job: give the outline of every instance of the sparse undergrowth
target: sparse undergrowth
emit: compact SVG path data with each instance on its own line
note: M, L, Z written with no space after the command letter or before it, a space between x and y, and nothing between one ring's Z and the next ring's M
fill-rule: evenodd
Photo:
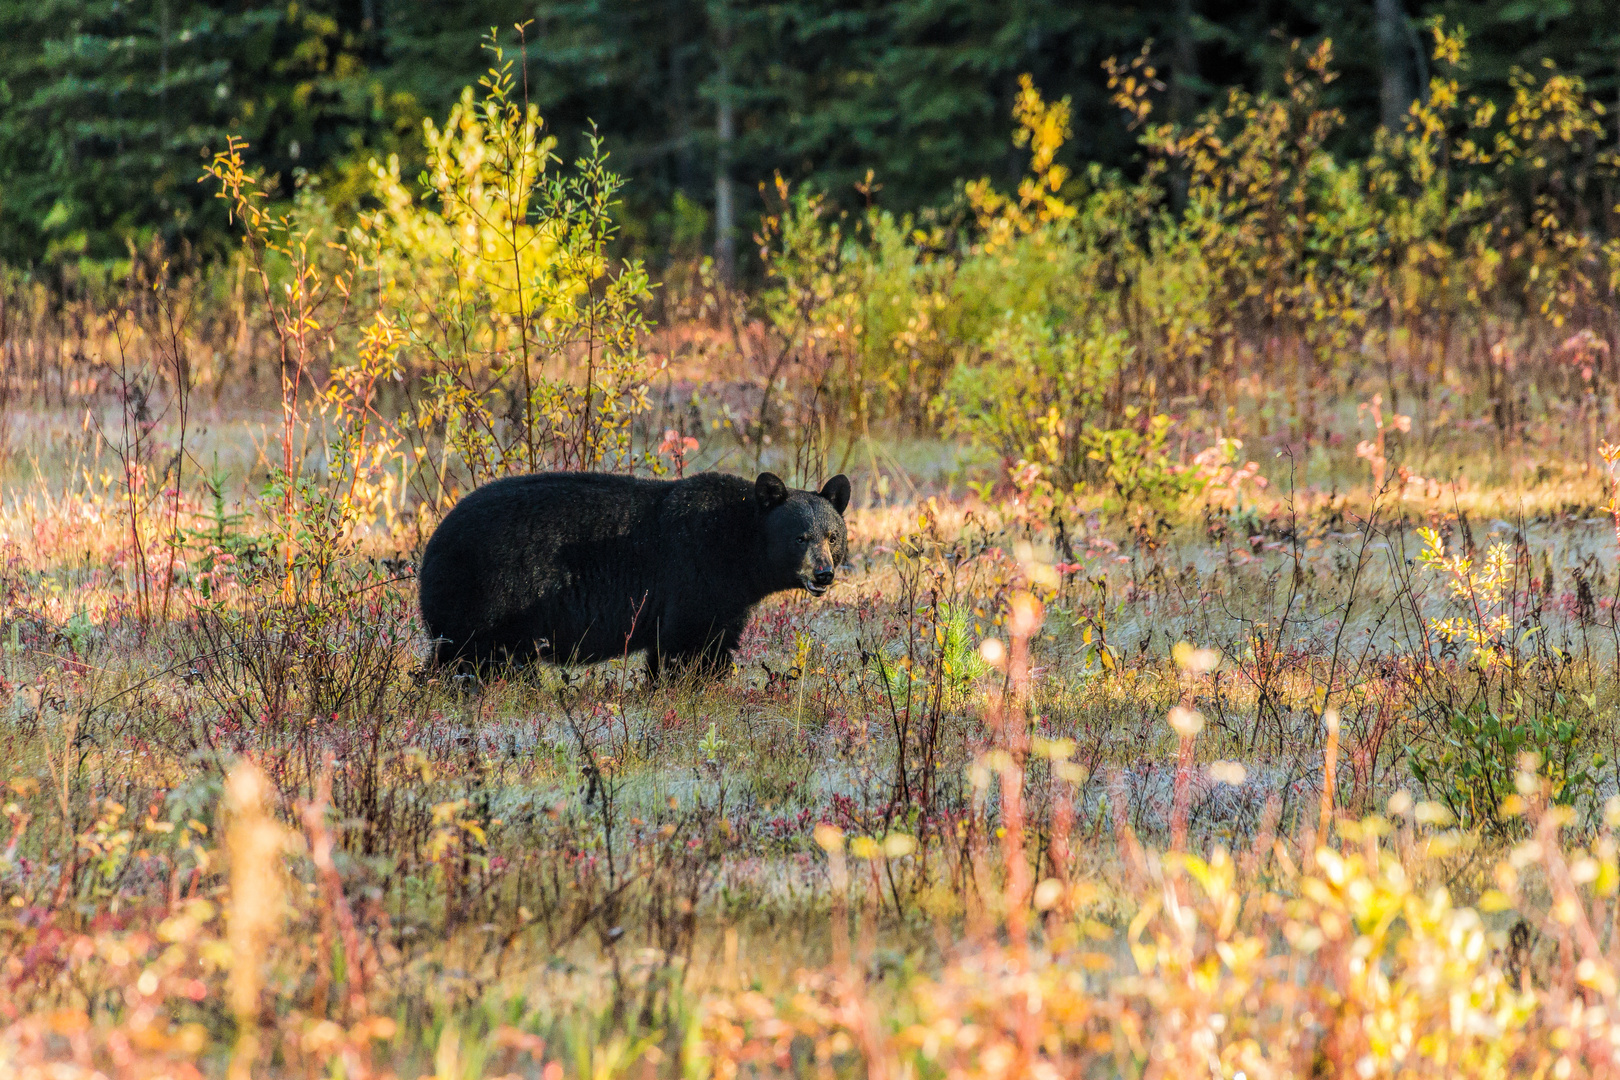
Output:
M940 500L852 514L852 564L831 598L783 597L760 610L728 682L651 689L634 665L516 671L480 686L422 671L408 560L350 553L288 566L233 508L189 507L166 619L134 602L125 503L88 468L78 482L23 491L5 505L1 727L10 835L0 868L6 1023L0 1054L37 1075L374 1074L849 1074L1132 1075L1179 1067L1253 1076L1335 1072L1518 1075L1566 1057L1585 1073L1610 1068L1614 920L1615 567L1613 522L1550 513L1509 523L1484 500L1253 498L1246 518L1208 499L1169 531L1134 531L1100 516L1063 523L1026 503ZM227 545L208 517L235 519Z

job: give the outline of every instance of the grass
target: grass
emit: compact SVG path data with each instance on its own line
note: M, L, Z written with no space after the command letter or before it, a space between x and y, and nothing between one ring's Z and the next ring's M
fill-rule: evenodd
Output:
M1604 1070L1613 995L1614 844L1604 821L1616 787L1615 538L1602 471L1589 463L1504 469L1436 497L1369 492L1363 463L1316 451L1307 486L1270 460L1271 484L1243 510L1182 505L1168 529L1143 528L1100 498L1064 524L1015 501L986 503L962 490L949 446L902 442L871 453L912 486L880 497L874 473L859 471L850 568L830 598L775 597L758 611L731 678L717 685L647 688L635 663L515 672L479 686L426 673L408 566L412 529L361 537L319 585L287 598L275 563L255 555L253 498L270 418L224 414L194 420L193 457L217 464L238 558L198 535L183 542L169 619L140 619L126 510L104 443L64 414L22 413L13 421L6 502L0 510L0 736L10 833L0 864L1 1055L26 1075L337 1075L969 1074L1142 1075L1180 1067L1251 1076L1327 1072L1516 1075L1534 1067ZM1513 581L1497 595L1457 595L1418 559L1422 524L1481 554L1504 543ZM1505 659L1491 668L1436 633L1435 621L1495 604L1510 615ZM191 533L206 533L210 491L185 494Z

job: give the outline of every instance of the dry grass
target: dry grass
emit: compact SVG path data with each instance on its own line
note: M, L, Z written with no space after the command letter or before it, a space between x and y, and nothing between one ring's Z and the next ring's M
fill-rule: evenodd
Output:
M0 740L10 832L0 863L0 1059L14 1075L998 1075L1603 1075L1614 1066L1616 853L1604 816L1613 781L1614 627L1614 536L1597 470L1403 499L1371 498L1348 464L1339 496L1271 488L1246 523L1192 506L1168 533L1136 531L1101 508L1072 507L1063 535L1028 505L935 494L854 511L852 573L825 603L787 596L764 605L727 683L649 690L633 665L522 673L476 688L422 677L409 581L385 557L409 553L410 533L362 535L323 588L288 601L275 563L255 564L255 474L266 467L251 418L205 417L192 456L219 462L237 562L210 556L208 491L188 491L169 619L140 618L126 501L93 430L42 413L18 418L0 527ZM1414 746L1439 759L1458 737L1446 718L1475 698L1507 711L1514 696L1572 717L1568 769L1585 770L1576 789L1528 772L1501 814L1453 830L1445 792L1426 790L1411 770ZM1454 608L1442 581L1410 563L1423 522L1465 540L1485 550L1494 538L1512 549L1514 618L1528 627L1508 679L1476 670L1424 628ZM980 656L983 639L1005 641L1011 660Z

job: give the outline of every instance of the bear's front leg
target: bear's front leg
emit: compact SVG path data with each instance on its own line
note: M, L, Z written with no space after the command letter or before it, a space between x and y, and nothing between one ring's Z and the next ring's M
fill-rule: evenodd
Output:
M701 682L715 681L723 678L729 673L732 662L731 652L714 648L671 653L649 650L647 660L648 678L653 683L679 681L690 676Z
M701 681L712 681L724 678L730 671L746 622L745 616L709 634L665 644L663 648L653 647L646 652L649 680L655 682L692 675Z

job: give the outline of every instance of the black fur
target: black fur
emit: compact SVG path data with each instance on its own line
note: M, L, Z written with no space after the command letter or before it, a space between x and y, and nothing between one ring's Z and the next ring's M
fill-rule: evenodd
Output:
M494 481L463 498L437 527L423 554L419 570L420 606L439 664L484 666L505 661L593 662L645 650L650 674L696 666L708 674L724 674L754 606L769 594L795 588L824 593L848 553L843 515L851 491L847 478L837 475L818 492L789 490L775 474L763 473L755 481L711 472L678 481L656 481L609 474L547 473Z

